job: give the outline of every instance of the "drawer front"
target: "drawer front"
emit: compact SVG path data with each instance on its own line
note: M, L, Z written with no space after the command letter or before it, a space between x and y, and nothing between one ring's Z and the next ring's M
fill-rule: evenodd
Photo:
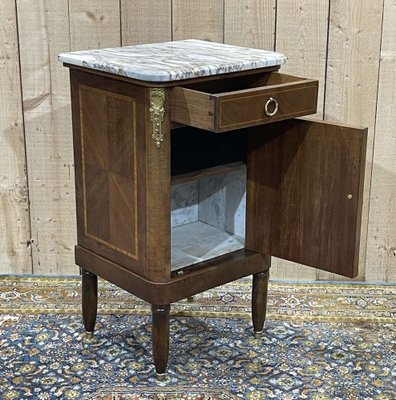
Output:
M317 101L318 81L310 81L309 83L293 84L287 85L280 88L272 88L256 89L250 90L244 93L221 95L218 100L217 111L216 131L220 132L230 130L272 122L315 113L317 105Z
M243 77L238 80L227 80L216 82L209 82L204 86L175 87L171 92L171 120L178 123L215 132L223 132L283 120L315 113L317 105L318 81L301 78L277 73L259 76L254 83L247 77Z

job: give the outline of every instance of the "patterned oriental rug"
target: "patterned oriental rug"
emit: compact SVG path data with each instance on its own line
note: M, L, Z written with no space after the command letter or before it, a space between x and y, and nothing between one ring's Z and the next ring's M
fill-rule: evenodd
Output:
M156 381L151 356L150 310L147 304L111 284L100 281L99 315L95 337L91 342L84 338L80 311L80 279L74 278L0 277L0 399L167 400L284 399L345 400L396 399L396 286L347 284L300 284L270 283L269 306L265 332L260 339L253 338L250 317L250 303L251 281L244 279L195 296L193 302L183 301L172 306L171 345L167 381Z

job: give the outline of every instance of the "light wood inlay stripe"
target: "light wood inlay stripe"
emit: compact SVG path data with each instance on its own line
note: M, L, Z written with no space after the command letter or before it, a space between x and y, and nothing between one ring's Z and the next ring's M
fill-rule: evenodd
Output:
M133 98L108 91L91 87L86 85L79 85L80 117L81 146L82 152L82 172L83 194L84 234L88 237L110 248L128 256L136 260L138 259L138 214L137 173L136 135L136 103ZM107 240L89 232L87 209L87 192L86 169L86 159L84 137L84 117L83 113L84 91L91 92L96 92L100 96L116 98L130 103L133 117L132 135L133 141L133 160L134 164L133 173L133 197L134 219L133 252L124 249L110 242L111 238ZM107 166L108 170L110 167L108 164Z

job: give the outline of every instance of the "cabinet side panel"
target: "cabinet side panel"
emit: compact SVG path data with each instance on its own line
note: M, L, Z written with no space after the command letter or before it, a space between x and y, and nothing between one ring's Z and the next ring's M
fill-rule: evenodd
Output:
M251 129L248 160L247 211L247 248L328 271L351 277L357 274L364 167L364 154L366 142L366 130L330 124L300 120L292 120L272 125L270 133L260 128Z
M144 135L138 136L138 128L144 124L144 89L123 83L121 88L119 83L103 78L96 77L79 71L72 71L73 122L76 168L78 243L82 246L89 249L142 275L146 275L147 270L145 261L146 257L145 231L146 217L144 191L137 190L139 186L145 188L143 178L145 171L144 150Z

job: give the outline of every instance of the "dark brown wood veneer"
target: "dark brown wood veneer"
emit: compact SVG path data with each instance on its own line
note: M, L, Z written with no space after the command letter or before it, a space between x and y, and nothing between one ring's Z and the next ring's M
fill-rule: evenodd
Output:
M318 82L276 73L276 68L263 69L162 84L139 81L69 65L71 74L72 107L75 161L78 240L75 253L77 263L83 270L83 316L86 330L92 333L95 324L97 303L97 275L109 281L152 304L154 367L161 378L165 372L168 359L170 304L214 287L253 274L252 312L253 328L257 334L262 331L265 319L270 257L275 256L352 277L357 273L366 137L366 129L328 123L291 119L316 112ZM247 170L246 248L171 272L170 190L172 184L237 168L244 164ZM150 99L150 87L163 88L165 97L162 125L163 141L153 140L154 127Z

